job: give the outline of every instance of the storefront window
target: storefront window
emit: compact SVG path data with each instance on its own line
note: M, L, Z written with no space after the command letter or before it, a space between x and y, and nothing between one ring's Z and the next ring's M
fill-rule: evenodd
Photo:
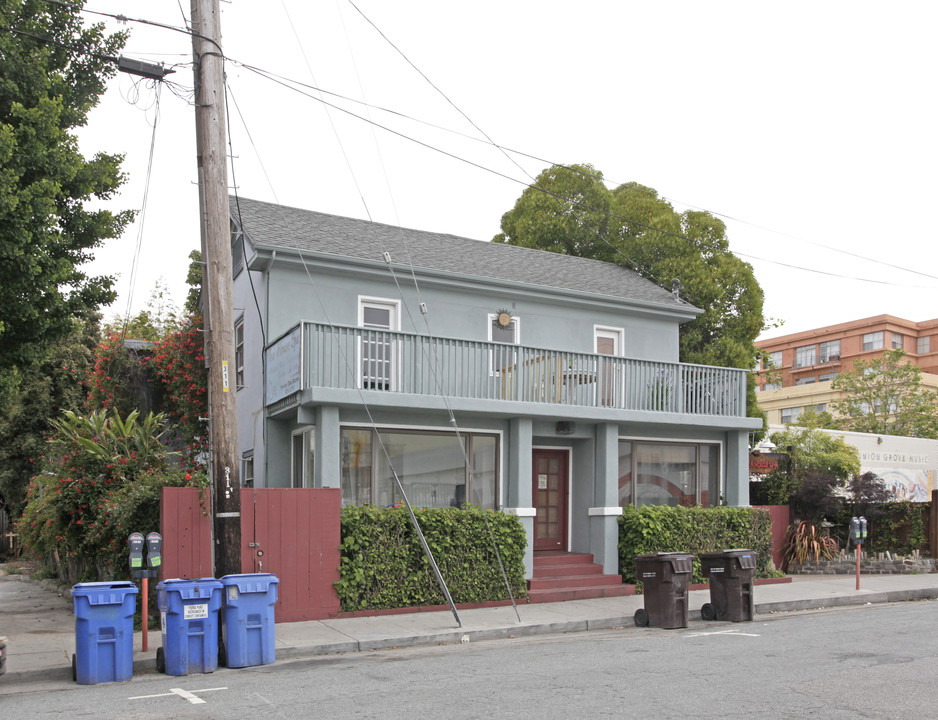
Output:
M384 508L403 502L398 478L411 504L418 507L458 507L468 502L492 509L496 507L497 453L497 437L488 435L417 432L342 428L342 505L373 504ZM467 456L472 464L471 471L466 462Z
M699 503L704 506L719 504L720 490L720 466L719 445L709 444L647 443L619 441L619 500L622 506L637 505L693 506Z

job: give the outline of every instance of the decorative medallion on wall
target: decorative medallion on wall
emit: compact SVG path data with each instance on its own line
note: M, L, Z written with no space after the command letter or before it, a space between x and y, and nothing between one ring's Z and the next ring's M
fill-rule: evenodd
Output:
M497 311L496 318L496 324L501 328L507 328L510 326L512 319L510 312L506 309L501 309Z

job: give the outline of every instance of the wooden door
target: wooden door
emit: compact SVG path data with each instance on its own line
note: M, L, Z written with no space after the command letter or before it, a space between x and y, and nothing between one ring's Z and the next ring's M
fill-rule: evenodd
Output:
M567 499L569 450L534 450L532 462L533 501L536 512L534 524L534 550L567 550Z

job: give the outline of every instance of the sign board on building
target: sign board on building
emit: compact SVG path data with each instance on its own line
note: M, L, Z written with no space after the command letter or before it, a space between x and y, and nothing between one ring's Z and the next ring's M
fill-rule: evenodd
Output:
M298 326L280 338L267 348L265 352L266 360L266 402L268 406L300 390L301 386L302 351L302 326Z

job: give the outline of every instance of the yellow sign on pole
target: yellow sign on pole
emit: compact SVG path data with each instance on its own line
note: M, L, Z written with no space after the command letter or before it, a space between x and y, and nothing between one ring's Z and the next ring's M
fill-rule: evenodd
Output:
M228 393L229 391L228 362L224 360L222 362L222 370L223 392Z

